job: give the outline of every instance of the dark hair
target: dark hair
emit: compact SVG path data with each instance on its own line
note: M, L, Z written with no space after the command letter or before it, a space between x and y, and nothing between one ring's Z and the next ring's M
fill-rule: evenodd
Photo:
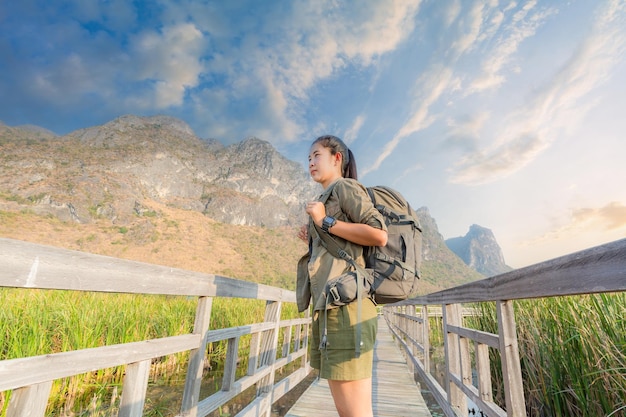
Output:
M357 170L355 158L352 152L342 140L335 136L331 135L325 135L317 138L312 144L320 143L323 147L331 149L330 150L332 156L340 152L342 156L342 177L347 178L357 179Z

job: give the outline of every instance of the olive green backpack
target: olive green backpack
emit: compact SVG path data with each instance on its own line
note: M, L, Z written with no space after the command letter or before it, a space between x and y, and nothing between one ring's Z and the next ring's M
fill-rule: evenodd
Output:
M422 230L416 212L399 192L385 186L367 187L367 191L375 208L383 215L388 231L388 241L386 246L382 247L372 246L364 248L364 252L366 264L365 271L358 271L369 278L369 294L377 304L386 304L404 300L415 295L418 289L418 283L422 256ZM342 249L331 235L316 227L322 243L331 254L352 264L357 270L361 269L347 253Z

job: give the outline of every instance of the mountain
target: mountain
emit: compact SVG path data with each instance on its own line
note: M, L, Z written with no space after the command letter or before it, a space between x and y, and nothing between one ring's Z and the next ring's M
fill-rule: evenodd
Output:
M32 126L10 127L0 123L0 235L73 249L247 279L292 288L296 261L306 248L296 236L296 231L306 220L302 204L322 191L301 165L284 157L268 142L252 137L226 147L218 141L198 138L189 126L181 120L165 116L143 117L126 115L103 125L79 130L63 136ZM424 207L417 211L424 230L422 281L422 294L482 278L448 249L428 209Z
M99 218L106 218L117 224L124 224L146 211L142 202L151 200L185 209L200 211L216 220L230 224L274 226L300 224L305 220L301 203L316 194L317 186L298 163L286 159L268 143L255 138L249 138L238 144L226 147L213 140L201 140L183 121L165 116L145 117L123 116L104 125L80 130L62 137L46 136L35 130L0 126L0 143L2 147L0 188L14 203L27 204L30 210L42 215L48 214L66 220L87 223Z
M433 291L443 288L447 288L484 278L476 271L469 267L456 255L447 247L443 237L439 232L435 219L431 216L427 207L421 207L416 210L423 232L423 237L422 258L423 256L422 273L423 285Z
M488 278L489 277L513 270L505 262L501 249L490 229L475 224L470 227L468 232L465 236L452 238L445 240L446 245L469 266Z

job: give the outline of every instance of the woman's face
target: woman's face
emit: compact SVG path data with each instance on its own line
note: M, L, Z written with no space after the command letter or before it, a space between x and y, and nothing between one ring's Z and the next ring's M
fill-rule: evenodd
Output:
M342 160L340 152L334 155L331 154L330 149L325 147L319 143L314 143L310 149L309 158L309 172L313 180L321 184L325 188L341 176L341 164Z

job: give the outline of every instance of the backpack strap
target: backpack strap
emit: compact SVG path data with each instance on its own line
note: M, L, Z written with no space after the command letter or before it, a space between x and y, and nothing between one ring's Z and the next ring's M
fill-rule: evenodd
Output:
M353 267L356 273L357 287L357 321L355 331L355 357L359 358L361 353L362 337L361 323L362 321L362 300L364 291L362 279L365 279L368 273L363 267L359 266L353 258L343 249L339 245L331 236L322 230L317 225L313 223L315 232L319 238L320 242L329 253L339 259L343 259ZM326 335L326 318L329 301L328 296L324 312L324 335Z
M405 272L408 272L416 276L420 275L419 274L414 267L400 260L382 253L378 252L372 255L377 259L385 262L389 264L395 265L401 268L403 272L403 279L407 279L406 278Z
M339 244L331 235L325 232L312 221L313 229L323 247L332 255L339 259L343 259L353 267L356 273L357 285L357 322L355 328L355 358L359 358L361 353L362 337L361 323L362 321L362 300L364 291L362 279L366 278L368 274L364 268L358 265L354 259ZM322 195L319 201L325 204L333 191L335 186L342 179L337 179ZM326 316L326 311L330 300L327 299L324 315Z

